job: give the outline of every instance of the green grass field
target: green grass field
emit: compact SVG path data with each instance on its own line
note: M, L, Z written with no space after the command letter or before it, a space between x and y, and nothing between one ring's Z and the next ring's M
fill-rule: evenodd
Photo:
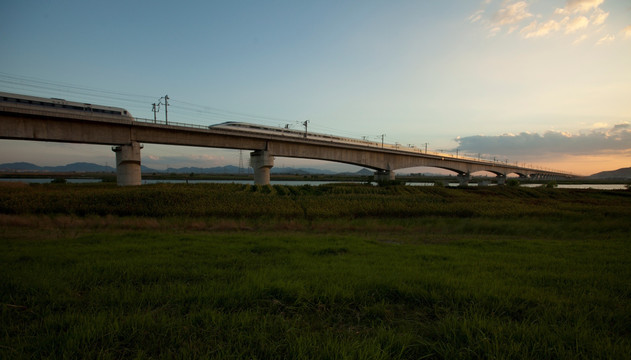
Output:
M625 359L631 355L631 191L500 188L463 189L337 185L313 187L226 185L154 185L127 189L105 184L19 186L0 184L0 292L1 314L0 358L89 358L110 359L131 358L304 359Z

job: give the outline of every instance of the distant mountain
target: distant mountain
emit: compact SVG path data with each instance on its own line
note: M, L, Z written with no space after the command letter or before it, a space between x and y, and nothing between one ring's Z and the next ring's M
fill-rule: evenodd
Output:
M113 167L94 164L92 163L80 162L76 162L78 163L73 163L62 166L50 167L46 167L47 171L64 172L112 172L116 170Z
M0 171L13 171L17 172L30 171L40 171L43 169L42 168L38 166L31 163L23 162L16 162L14 163L10 163L0 164Z
M235 166L229 165L228 166L208 168L191 167L175 168L167 168L166 170L162 171L153 170L153 172L182 173L210 174L239 174L239 168Z
M617 170L600 172L589 176L589 178L594 179L631 179L631 167L626 167L628 168L622 168Z
M106 166L90 163L80 162L59 166L38 166L31 163L23 162L0 164L0 171L7 172L67 172L102 173L111 173L117 170L110 166ZM164 170L159 170L141 166L141 173L165 173L188 174L192 173L199 174L232 174L247 173L249 169L241 169L236 166L229 165L227 166L207 168L193 167L171 168ZM333 175L338 173L333 171L322 169L302 168L274 167L270 170L274 174L308 175L313 174ZM367 169L363 169L355 173L342 173L345 175L371 175L374 173Z
M45 166L43 167L35 165L31 163L21 162L12 163L0 164L0 171L13 172L113 172L116 170L109 166L104 166L91 163L80 162L59 166Z
M347 172L341 173L338 175L344 175L363 176L370 176L374 175L375 172L376 171L364 168L356 172Z

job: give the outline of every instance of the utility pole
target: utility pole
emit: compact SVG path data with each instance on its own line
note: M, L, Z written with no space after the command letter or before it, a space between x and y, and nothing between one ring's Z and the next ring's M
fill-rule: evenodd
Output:
M306 139L308 132L308 124L310 121L311 120L305 120L303 123L304 128L305 126L305 132L304 136Z
M156 114L159 110L157 107L156 103L153 103L152 106L152 110L154 114L154 123L157 123L157 119Z
M425 154L427 154L427 149L428 143L426 143L428 142L424 143L425 147Z
M165 124L169 125L168 124L168 99L169 99L168 95L165 95L164 99L165 103Z
M381 136L382 148L384 148L384 142L385 134L382 134Z

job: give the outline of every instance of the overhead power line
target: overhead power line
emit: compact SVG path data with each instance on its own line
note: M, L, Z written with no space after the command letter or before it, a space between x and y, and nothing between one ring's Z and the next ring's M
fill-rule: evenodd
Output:
M100 97L126 101L145 101L154 98L151 96L100 89L92 88L66 83L53 82L32 77L20 77L0 72L0 82L6 84L28 88L42 89L60 92L91 96L96 96ZM134 99L136 100L130 100L130 98Z
M21 76L0 72L0 86L10 92L26 92L35 95L44 93L48 96L65 98L71 96L75 96L82 101L91 102L103 105L108 105L104 100L111 100L130 105L118 105L129 109L134 116L156 118L156 114L160 109L160 105L165 105L165 120L167 116L166 103L155 102L156 96L109 90L62 82L55 82L35 77ZM187 122L209 124L229 121L252 122L273 126L282 126L288 123L296 123L303 124L303 122L293 119L247 113L238 111L223 109L211 106L195 104L190 102L168 97L168 110L175 122ZM359 138L359 134L321 125L316 122L308 126L319 132ZM152 108L148 107L154 103L157 104Z

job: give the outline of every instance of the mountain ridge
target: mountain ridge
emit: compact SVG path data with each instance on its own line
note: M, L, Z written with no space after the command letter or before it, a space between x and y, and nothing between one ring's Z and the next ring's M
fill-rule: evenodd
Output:
M594 179L631 179L631 166L626 168L622 168L615 170L607 171L603 171L589 176L589 178Z
M4 172L23 173L48 172L54 173L59 172L94 173L115 173L116 169L110 166L99 165L91 163L81 162L72 163L60 166L40 166L26 162L9 163L0 164L0 171ZM249 169L240 168L232 165L207 168L193 167L172 168L170 167L165 170L161 170L150 168L145 166L141 166L141 172L146 173L154 173L167 174L171 173L184 174L194 173L197 174L236 174L247 173ZM275 167L270 170L274 174L288 174L307 175L311 174L328 175L333 175L337 174L342 175L346 174L359 175L371 175L373 172L367 169L362 169L357 172L343 172L339 173L330 170L309 168Z
M85 162L77 162L59 166L40 166L26 162L16 162L0 164L0 171L5 172L23 173L38 172L52 172L103 173L115 173L116 169L114 167ZM168 168L164 170L153 169L142 165L140 170L144 173L154 173L167 174L171 173L182 174L239 174L246 173L251 170L247 168L241 168L231 165L207 168L195 167ZM282 167L272 167L271 172L275 174L309 175L313 174L326 175L372 175L374 171L364 168L356 172L337 172L324 169L304 168ZM631 167L599 172L585 177L589 179L631 179Z

